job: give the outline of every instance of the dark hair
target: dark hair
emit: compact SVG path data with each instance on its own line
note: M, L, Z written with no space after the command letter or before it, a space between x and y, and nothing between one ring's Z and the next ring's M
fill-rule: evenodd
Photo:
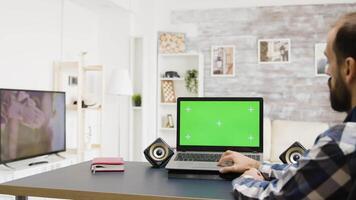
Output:
M337 31L333 45L333 52L334 50L336 56L337 62L340 65L347 57L351 57L356 60L356 12L351 13L344 15L346 16L341 17L335 25L337 29Z

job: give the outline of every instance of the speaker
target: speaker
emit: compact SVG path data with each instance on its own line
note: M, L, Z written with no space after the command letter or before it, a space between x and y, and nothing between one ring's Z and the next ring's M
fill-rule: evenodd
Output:
M174 152L170 147L163 139L159 138L158 137L155 141L144 150L144 154L147 160L151 163L154 168L158 168L163 167L167 164L171 157L173 156Z
M295 163L302 157L306 150L299 142L294 142L291 146L286 149L279 157L280 160L284 163L289 164L293 164Z

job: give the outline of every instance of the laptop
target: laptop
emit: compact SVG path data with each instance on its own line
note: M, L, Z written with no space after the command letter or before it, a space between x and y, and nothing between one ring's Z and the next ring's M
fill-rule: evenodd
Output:
M258 97L181 97L177 99L177 144L175 153L166 166L167 170L187 170L216 171L220 170L217 164L223 152L230 150L239 152L257 160L261 160L263 152L263 99Z

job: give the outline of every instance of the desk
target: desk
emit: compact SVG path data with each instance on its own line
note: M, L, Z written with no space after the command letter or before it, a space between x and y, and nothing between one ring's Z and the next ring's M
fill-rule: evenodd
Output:
M92 174L90 170L90 162L85 162L79 164L51 171L2 184L0 184L0 193L17 196L17 199L26 199L26 196L33 196L57 198L72 199L96 199L100 200L125 199L133 200L148 199L199 199L203 198L222 199L233 199L232 186L230 181L218 180L200 180L167 178L168 172L164 169L155 169L150 167L149 163L143 162L125 162L125 172L107 172Z

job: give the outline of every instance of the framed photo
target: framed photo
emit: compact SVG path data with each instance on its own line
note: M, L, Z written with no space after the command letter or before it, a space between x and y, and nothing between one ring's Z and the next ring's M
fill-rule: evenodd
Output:
M159 52L160 54L179 53L184 53L185 51L185 35L184 33L172 32L159 32L158 39L158 44Z
M74 86L78 85L78 77L76 76L68 76L68 86Z
M328 66L328 62L327 58L324 53L324 52L326 48L326 43L316 43L315 46L315 75L318 76L327 76L326 71Z
M174 124L173 115L171 114L167 114L166 119L165 129L166 128L174 128Z
M235 51L235 46L212 46L211 49L211 76L235 76L235 61L234 63L235 57L234 59Z
M291 47L290 43L290 39L262 39L258 40L258 62L259 64L280 63L290 63L290 51Z

